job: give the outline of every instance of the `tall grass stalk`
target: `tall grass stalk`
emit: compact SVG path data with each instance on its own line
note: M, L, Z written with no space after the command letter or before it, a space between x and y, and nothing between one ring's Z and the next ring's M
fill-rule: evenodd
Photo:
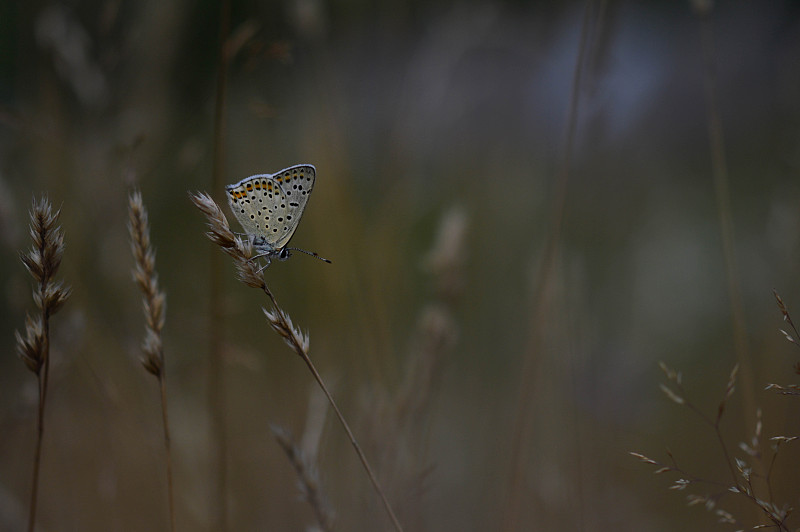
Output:
M62 260L64 249L64 241L62 228L55 226L61 210L54 212L46 196L38 200L34 200L30 212L30 232L33 242L32 248L26 253L20 253L22 262L36 283L33 293L33 297L37 310L37 315L26 315L25 337L16 330L17 352L28 368L36 374L38 382L37 428L32 476L28 523L28 532L33 532L35 527L44 425L44 418L49 377L50 355L49 319L60 309L71 293L70 289L54 279Z
M166 457L166 466L170 530L175 532L175 514L171 444L166 393L166 381L162 334L164 323L165 295L159 288L157 274L155 268L155 253L150 244L150 233L147 211L143 204L140 192L136 191L129 196L129 229L132 250L135 261L133 272L134 279L143 293L143 307L146 323L145 337L142 347L144 355L141 361L146 370L157 378L159 384Z
M222 263L220 255L212 252L210 259L209 286L209 359L208 382L208 405L211 422L211 437L216 473L214 489L210 489L212 513L211 517L212 529L223 532L227 529L227 439L225 374L223 360L223 335L224 328L219 326L222 320ZM222 190L225 164L225 128L228 67L230 56L228 48L231 4L230 0L221 0L220 5L220 17L214 121L214 140L212 190Z
M273 294L267 285L257 261L253 260L253 249L248 241L247 245L231 231L227 220L220 208L207 193L190 194L191 201L206 215L209 230L206 234L210 240L221 247L223 251L233 258L239 280L248 286L262 290L271 301L272 310L262 309L271 326L303 361L326 396L335 414L346 433L354 449L395 528L399 532L402 528L394 512L353 433L320 375L309 356L309 337L294 326L289 315L282 310Z
M537 360L547 324L546 317L551 314L552 296L561 246L561 234L566 212L566 200L578 119L578 109L584 61L589 45L589 33L594 10L594 0L586 0L574 69L567 117L564 154L557 174L552 202L548 235L534 288L534 305L529 336L522 364L519 395L517 399L510 454L510 472L502 518L501 530L510 531L519 529L518 517L523 498L523 478L527 470L527 455L523 451L529 440L531 409L535 402L532 397L539 368ZM601 15L606 6L605 1L601 6Z
M704 0L693 0L694 10L700 20L701 41L703 62L703 81L707 110L707 123L710 146L712 171L722 242L729 299L733 329L735 354L742 371L742 383L746 426L752 425L754 421L752 414L755 410L755 397L752 366L745 323L744 305L742 300L741 287L735 250L734 225L731 206L729 175L726 158L725 142L717 95L716 62L713 27L710 17L713 9L712 3Z

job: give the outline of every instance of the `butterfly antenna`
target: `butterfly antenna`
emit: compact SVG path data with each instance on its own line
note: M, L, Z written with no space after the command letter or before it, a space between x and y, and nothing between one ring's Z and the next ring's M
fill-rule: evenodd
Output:
M298 248L286 248L286 249L298 251L302 252L317 258L327 263L332 263L332 261L322 257L316 253L305 250Z

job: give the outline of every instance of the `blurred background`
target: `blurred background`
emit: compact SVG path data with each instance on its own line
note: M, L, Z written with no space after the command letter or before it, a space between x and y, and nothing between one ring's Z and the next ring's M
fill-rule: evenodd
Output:
M593 2L565 2L234 0L231 7L222 184L304 162L317 166L317 187L291 244L333 259L330 266L301 254L269 267L265 278L283 308L310 337L312 357L332 390L407 530L728 530L711 511L686 506L686 492L666 490L677 476L654 476L629 450L665 461L667 447L686 471L724 484L697 488L691 493L723 492L731 479L712 428L660 392L659 360L682 372L688 397L713 419L736 359L746 359L721 427L733 455L746 458L737 446L753 434L756 407L763 408L763 438L800 433L795 400L763 390L768 382L793 383L797 351L777 330L784 326L771 291L775 287L791 309L800 302L800 5L787 1L721 1L702 16L687 2ZM165 346L168 403L172 429L178 530L312 530L315 514L300 495L294 470L270 431L270 423L288 429L315 465L338 530L389 530L389 522L340 425L327 411L305 366L269 327L261 311L264 295L237 282L231 261L222 257L222 297L211 297L211 257L222 255L204 236L205 222L186 192L208 191L226 208L222 187L212 183L221 6L215 2L97 0L0 2L0 353L0 529L23 530L26 522L36 427L37 380L15 355L14 335L32 309L31 282L18 257L30 244L27 226L30 201L44 193L60 208L67 249L59 277L74 289L72 297L51 323L52 352L37 522L41 530L169 530L158 382L139 364L144 323L126 225L128 193L139 187L149 212L160 283L167 295ZM721 196L713 178L703 42L712 59L729 188ZM219 442L209 398L209 336L223 338L220 410L224 412L224 487L220 488ZM796 505L798 452L787 445L772 472L774 502ZM720 501L748 527L762 521L739 499ZM732 254L725 254L719 205L733 228ZM570 103L581 41L584 45L576 105ZM570 115L576 119L567 177L564 181ZM740 294L742 320L736 324L732 294Z

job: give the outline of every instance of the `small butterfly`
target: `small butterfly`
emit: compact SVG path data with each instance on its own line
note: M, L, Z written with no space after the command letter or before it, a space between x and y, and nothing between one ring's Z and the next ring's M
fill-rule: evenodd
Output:
M266 258L268 267L273 257L283 261L289 258L291 250L301 251L329 263L332 262L314 253L297 248L286 247L296 230L315 183L316 171L314 165L302 164L289 167L274 174L261 174L248 177L235 184L226 186L228 200L233 213L249 237L257 254L253 259Z

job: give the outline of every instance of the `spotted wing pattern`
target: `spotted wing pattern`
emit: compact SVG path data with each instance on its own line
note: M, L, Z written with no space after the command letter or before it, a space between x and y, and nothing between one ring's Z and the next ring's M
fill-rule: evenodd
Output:
M316 172L314 166L304 164L290 167L273 174L261 174L248 177L237 183L226 187L228 200L233 213L248 235L255 237L262 237L266 250L277 251L286 246L295 232L314 186Z

